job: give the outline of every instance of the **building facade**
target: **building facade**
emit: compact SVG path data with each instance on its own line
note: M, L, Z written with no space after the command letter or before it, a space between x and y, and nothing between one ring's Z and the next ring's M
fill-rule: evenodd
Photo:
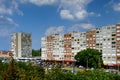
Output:
M102 36L102 50L103 62L105 65L109 65L112 66L116 64L116 26L114 25L110 25L112 26L105 26L101 28Z
M120 64L120 24L116 24L116 63L119 64Z
M70 32L66 34L62 34L52 35L45 37L42 38L42 42L41 46L42 50L42 53L41 60L42 58L46 60L48 59L55 60L62 60L70 62L75 61L74 57L77 53L78 52L87 48L90 48L100 50L98 51L102 52L102 56L99 57L102 57L104 65L115 66L120 64L120 24L115 24L117 25L104 26L100 28L93 29L86 32Z
M68 64L76 61L74 58L74 57L77 53L78 52L81 50L87 49L86 48L86 33L84 32L69 32L71 33L63 34L56 34L45 37L42 37L41 40L41 44L42 54L41 58L42 60L53 61L60 61L65 63Z
M32 57L32 43L31 34L20 32L18 33L13 33L11 36L11 51L13 52L13 56L14 58L21 57Z

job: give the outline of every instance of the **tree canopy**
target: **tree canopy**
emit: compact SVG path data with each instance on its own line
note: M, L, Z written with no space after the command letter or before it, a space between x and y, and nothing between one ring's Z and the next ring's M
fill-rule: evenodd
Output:
M0 62L1 66L0 64L0 70L3 70L0 73L0 80L120 80L120 75L118 74L106 73L104 69L94 70L88 70L84 69L80 71L77 71L76 69L76 74L73 74L71 71L71 70L64 71L64 69L58 67L58 68L53 67L53 68L49 70L50 69L46 69L41 66L30 64L32 63L16 62L13 58L8 64L7 66L6 63L4 63ZM6 65L6 67L4 66L2 65Z
M40 50L36 50L32 49L32 55L33 57L40 56L41 56L41 48Z
M75 58L79 64L85 67L91 67L92 69L92 67L96 68L100 68L101 67L103 63L102 58L102 53L95 49L92 49L88 48L79 52L75 55Z

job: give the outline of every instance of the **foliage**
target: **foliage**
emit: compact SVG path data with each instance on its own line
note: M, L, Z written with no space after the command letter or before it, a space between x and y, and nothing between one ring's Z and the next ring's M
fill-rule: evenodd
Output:
M95 49L92 49L88 48L79 52L75 55L75 59L76 59L78 63L79 61L79 64L85 67L88 67L86 66L91 67L92 67L96 68L101 67L103 63L102 59L101 55L102 57L102 53Z
M4 72L2 71L5 71L7 66L9 65L6 63L2 63L1 59L0 61L0 74Z
M53 68L52 70L48 70L48 72L45 76L45 80L74 80L72 78L73 74L71 73L67 73L61 72L63 71L59 68Z
M26 70L28 69L28 65L24 62L17 62L16 64L18 67L19 68Z
M49 70L46 70L46 74L45 75L45 71L43 67L31 64L32 63L26 63L28 64L21 62L16 62L12 59L9 64L8 66L7 64L5 69L4 67L3 73L0 74L0 80L120 80L120 75L117 74L107 73L102 69L91 70L87 70L85 69L80 71L75 74L72 73L70 69L68 72L64 72L61 68L53 68ZM2 65L6 64L4 63L0 63ZM4 66L1 66L2 70Z
M17 76L18 71L17 66L16 67L15 62L13 58L10 62L10 63L7 68L3 73L3 79L6 80L14 80L18 78L18 74Z
M34 50L33 48L32 53L33 58L34 57L39 56L41 56L41 49L39 50Z
M0 80L3 80L1 79L6 80L43 80L44 78L45 72L43 68L44 67L32 65L31 63L27 63L27 64L23 62L15 62L14 59L12 59L9 64L6 68L6 70L4 69L3 73L0 74ZM4 64L3 62L2 64Z
M43 80L44 78L45 72L43 68L44 67L38 66L34 66L30 64L28 66L28 70L26 74L27 77L28 75L27 80L33 79L34 80L34 79L37 80Z
M103 69L93 70L86 70L86 69L82 71L77 72L77 74L74 74L70 72L64 72L60 69L59 68L55 68L51 70L48 70L48 72L45 77L45 80L120 80L120 75L116 74L118 75L111 73L106 73Z

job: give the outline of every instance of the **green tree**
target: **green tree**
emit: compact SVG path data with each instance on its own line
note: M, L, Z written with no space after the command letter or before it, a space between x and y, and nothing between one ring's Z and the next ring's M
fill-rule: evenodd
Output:
M89 67L100 68L103 64L102 57L102 53L95 49L92 49L88 48L79 52L75 55L75 59L76 59L78 63L79 61L79 64L85 67Z
M28 68L29 69L25 70L26 77L25 80L43 80L44 78L45 72L43 68L44 67L37 66L30 64L28 64Z
M1 59L0 61L0 74L3 73L4 69L5 71L8 65L8 63L3 63Z
M74 79L73 78L74 75L70 72L66 73L62 72L63 71L59 68L53 68L50 70L48 70L46 76L45 74L45 79L43 80L76 80Z
M28 70L28 65L26 65L30 63L21 62L17 62L16 65L17 67L23 69L24 70Z
M15 62L14 59L12 59L9 64L7 68L3 73L3 79L6 80L15 80L19 78L18 71L18 69L16 65L15 66Z
M33 58L34 57L39 56L41 56L41 47L40 50L34 50L33 48L32 53Z

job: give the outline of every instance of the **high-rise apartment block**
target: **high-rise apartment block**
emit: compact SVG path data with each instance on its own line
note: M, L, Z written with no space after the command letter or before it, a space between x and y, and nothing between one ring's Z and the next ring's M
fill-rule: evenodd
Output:
M116 27L116 63L119 64L120 64L120 24L117 24Z
M31 34L20 32L18 33L13 33L11 36L11 51L13 52L13 56L14 58L27 57L32 57L32 47Z
M70 32L66 34L56 34L45 37L44 36L41 40L42 56L40 57L44 60L48 60L61 61L66 61L64 62L69 63L75 61L74 57L77 53L78 52L87 48L90 48L100 50L98 51L102 52L102 57L104 65L114 66L115 65L119 65L120 63L120 24L115 24L117 25L104 26L100 28L93 29L86 32Z

